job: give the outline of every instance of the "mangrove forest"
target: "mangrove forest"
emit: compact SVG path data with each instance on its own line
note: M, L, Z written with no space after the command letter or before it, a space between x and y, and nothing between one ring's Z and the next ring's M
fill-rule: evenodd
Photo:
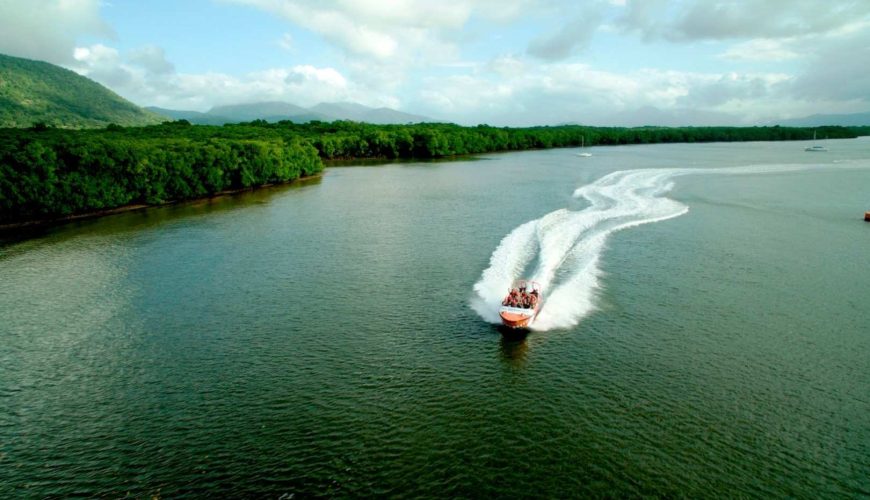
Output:
M523 128L505 128L482 125L469 127L442 123L426 123L403 125L376 125L346 121L297 123L260 121L222 126L192 125L184 120L143 127L109 126L103 129L79 130L58 129L38 124L30 129L0 129L0 225L35 220L48 220L131 205L151 205L214 195L223 192L285 182L321 172L326 161L349 159L424 159L493 152L581 146L689 142L809 140L815 132L825 138L851 138L869 133L867 128L843 127L800 128L780 127L664 127L610 128L573 125Z

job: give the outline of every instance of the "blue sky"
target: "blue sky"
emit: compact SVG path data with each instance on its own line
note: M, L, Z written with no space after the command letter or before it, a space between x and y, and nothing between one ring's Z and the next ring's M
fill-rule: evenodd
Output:
M204 111L215 105L278 100L308 106L321 102L352 101L371 106L383 106L465 124L529 125L574 122L605 125L753 124L813 114L870 111L870 1L823 1L811 0L613 0L575 1L551 0L323 0L1 0L0 5L0 53L52 61L96 80L138 104Z

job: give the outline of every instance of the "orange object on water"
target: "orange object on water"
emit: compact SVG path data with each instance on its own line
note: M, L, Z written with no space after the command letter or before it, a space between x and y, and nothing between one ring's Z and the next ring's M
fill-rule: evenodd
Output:
M534 320L540 311L543 301L542 288L538 283L531 281L519 280L514 283L503 301L499 310L499 314L503 325L510 328L527 328ZM517 297L529 299L529 307L523 307L523 302L521 299L518 304L514 301Z

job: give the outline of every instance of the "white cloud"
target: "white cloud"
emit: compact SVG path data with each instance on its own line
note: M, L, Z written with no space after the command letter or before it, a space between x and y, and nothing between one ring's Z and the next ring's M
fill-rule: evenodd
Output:
M565 59L573 55L576 51L586 47L601 22L601 15L595 10L587 10L564 25L554 33L541 36L531 41L528 47L528 54L544 60L552 61Z
M621 22L626 30L640 32L645 39L662 38L675 41L684 40L712 40L766 38L770 39L828 33L858 19L866 19L870 12L870 2L859 0L820 3L815 0L733 0L727 1L687 0L669 3L662 0L630 0Z
M830 37L813 52L808 57L803 71L796 77L792 91L800 97L811 100L852 100L870 104L870 30L866 29L858 32L848 31L844 34Z
M75 62L73 67L95 80L115 90L127 87L135 84L133 73L130 68L122 64L122 58L116 49L100 44L96 44L88 47L76 47L73 51Z
M302 83L312 82L316 84L323 85L337 89L342 89L347 88L348 82L339 72L332 68L319 68L309 65L296 66L290 69L290 74L286 79L298 76L302 77L301 81L297 78L292 78L297 84Z
M779 107L799 102L796 98L776 97L792 81L789 75L773 73L744 74L740 73L703 73L646 69L625 73L605 71L580 63L558 63L536 64L511 57L503 57L481 65L470 75L428 78L420 94L422 112L435 115L439 112L468 125L484 122L513 125L529 125L575 122L604 125L636 125L662 123L674 125L697 124L746 124L765 119Z
M523 74L527 69L527 65L521 58L511 55L504 55L495 58L486 65L485 69L503 77L511 78Z
M473 17L499 22L511 20L527 13L529 6L540 2L536 0L460 0L446 4L424 0L338 0L330 1L308 0L221 0L228 3L248 5L279 16L300 28L314 32L349 56L366 58L393 65L415 65L423 61L434 64L449 61L457 56L460 32Z
M560 0L458 0L448 5L427 0L215 0L214 9L224 3L245 4L288 21L285 34L273 33L264 50L287 50L288 65L240 74L213 72L192 74L177 67L159 44L121 51L111 43L112 31L100 18L100 0L0 0L0 52L48 60L74 68L139 104L205 111L214 105L280 100L306 106L323 101L353 101L372 106L387 106L470 124L482 122L519 125L573 122L612 124L619 120L629 124L652 123L746 123L787 114L862 110L870 106L870 2L845 0L820 6L811 0L626 0L591 0L582 4ZM674 43L689 57L677 64L642 69L643 53L625 53L624 49L666 51ZM330 57L328 64L294 59L308 49L312 38L329 45L346 57ZM611 40L636 35L654 44L615 43L602 50L592 40L596 35ZM704 72L688 70L710 56L720 69ZM76 41L86 35L102 42L85 46ZM317 35L293 38L301 29ZM713 49L691 52L697 45Z
M695 75L694 79L687 86L687 92L677 100L677 104L688 108L705 109L727 109L728 105L738 102L747 101L763 101L774 95L781 84L789 81L791 77L785 74L740 74L732 72L721 75Z
M784 61L794 59L800 57L800 54L789 48L789 41L775 40L762 38L746 41L732 46L719 57L726 59L740 61Z
M301 105L311 105L325 101L353 101L376 106L388 106L397 104L394 96L374 94L352 83L336 68L307 65L268 69L237 76L218 73L190 74L176 72L161 48L152 45L121 54L116 49L100 44L74 49L75 59L73 69L108 86L125 97L141 105L157 105L163 107L205 111L215 105L262 101L286 101Z
M112 30L100 17L100 0L1 0L0 5L0 53L63 64L72 62L76 41L80 36L89 35L108 37L114 36Z
M830 112L834 109L844 109L843 104L849 102L851 107L858 103L858 109L865 109L870 102L870 19L858 19L846 23L825 32L785 38L777 40L765 39L750 40L731 47L720 57L742 61L753 61L770 62L791 61L794 73L786 85L777 86L777 94L804 101L801 106L816 102L816 112ZM855 108L844 107L849 112Z
M175 69L174 65L167 60L166 55L163 49L157 46L150 45L131 51L126 58L132 63L140 66L147 70L150 74L159 75L166 75L174 73Z

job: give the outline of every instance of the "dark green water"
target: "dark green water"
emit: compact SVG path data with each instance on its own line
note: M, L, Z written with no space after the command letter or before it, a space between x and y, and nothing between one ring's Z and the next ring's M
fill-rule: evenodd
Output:
M662 145L594 149L592 158L577 158L572 149L493 155L484 161L331 168L319 182L72 224L0 246L0 496L283 496L488 496L561 497L594 495L859 497L870 493L870 225L860 218L870 207L870 140L830 141L828 154L803 153L801 143ZM588 201L571 194L617 170L747 167L727 174L675 175L670 193L644 196L689 208L685 215L612 232L599 250L582 236L555 271L550 316L569 323L508 340L475 312L475 287L503 238L526 221L568 214L542 237L570 233L572 216L591 213ZM595 288L567 285L590 260L596 260ZM605 234L637 213L620 213L583 234ZM620 205L618 193L602 201L604 210Z

